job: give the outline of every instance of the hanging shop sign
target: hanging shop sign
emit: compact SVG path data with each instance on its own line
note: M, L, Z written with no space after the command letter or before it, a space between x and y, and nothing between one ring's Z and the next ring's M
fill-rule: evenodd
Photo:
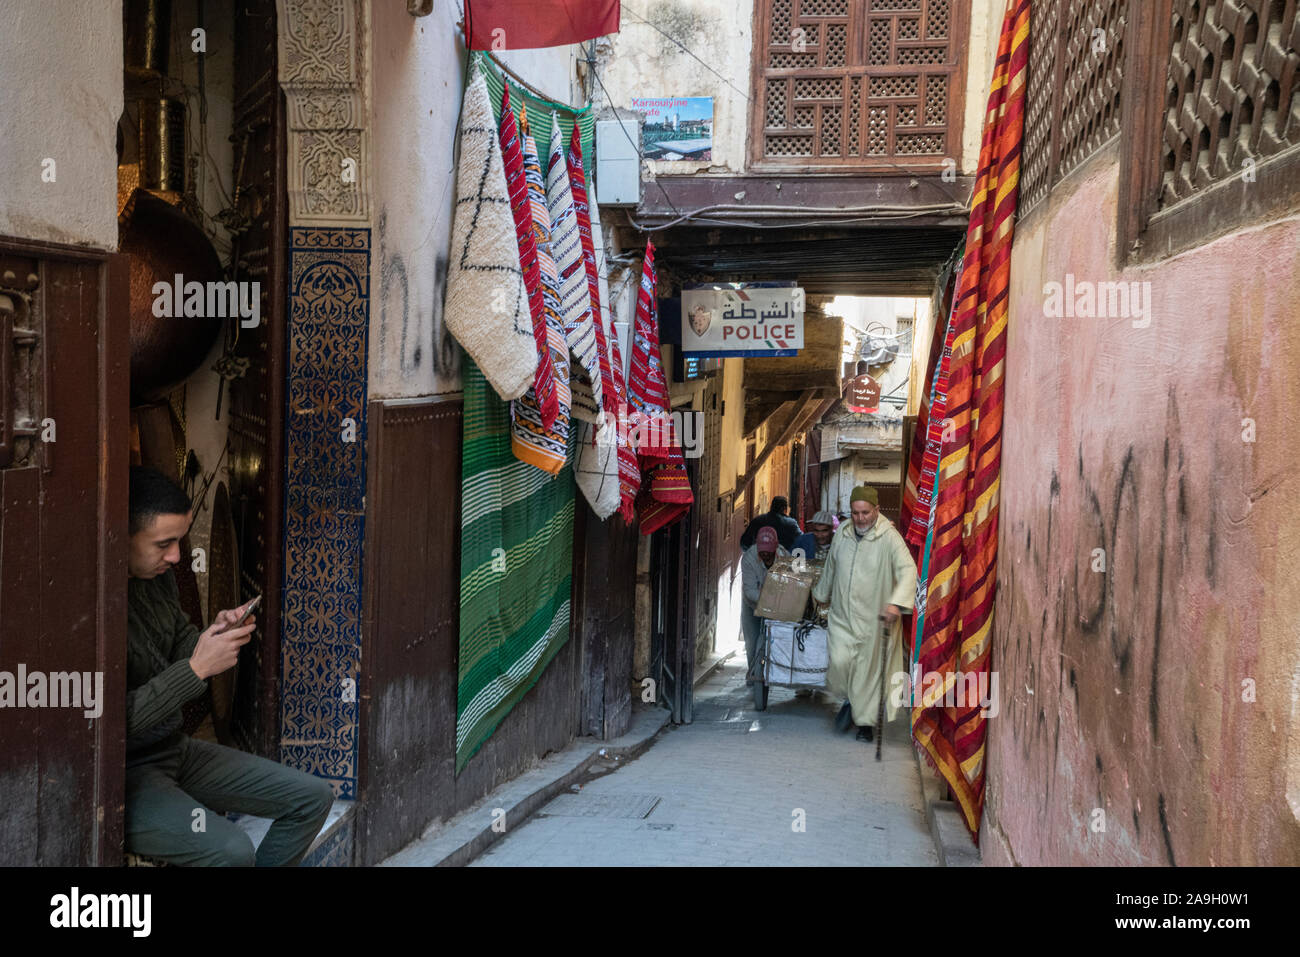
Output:
M790 283L738 283L688 286L682 290L681 349L686 356L713 357L768 357L795 356L804 345L804 290Z
M842 394L846 409L854 413L873 413L878 411L882 389L881 384L867 373L844 379Z

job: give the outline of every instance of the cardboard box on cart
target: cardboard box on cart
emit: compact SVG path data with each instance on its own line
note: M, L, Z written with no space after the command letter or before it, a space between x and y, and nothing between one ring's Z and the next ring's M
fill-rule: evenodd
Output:
M780 556L774 560L765 578L754 614L759 617L779 621L799 621L803 619L816 574L813 565L785 556Z

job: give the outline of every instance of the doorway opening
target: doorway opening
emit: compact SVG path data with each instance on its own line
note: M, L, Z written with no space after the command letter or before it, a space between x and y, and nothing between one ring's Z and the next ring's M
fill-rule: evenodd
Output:
M283 547L281 518L285 361L284 334L286 203L283 95L277 81L275 0L249 0L234 6L166 0L128 0L123 4L124 110L118 125L118 208L120 247L130 266L130 463L154 467L179 483L192 500L194 518L174 571L183 610L200 629L218 612L263 594L257 630L233 670L212 678L208 694L185 705L183 730L193 736L278 759L279 599Z

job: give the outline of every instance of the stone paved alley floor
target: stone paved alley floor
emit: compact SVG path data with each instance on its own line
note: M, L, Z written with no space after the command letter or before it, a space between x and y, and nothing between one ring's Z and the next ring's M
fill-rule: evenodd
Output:
M472 866L821 865L938 865L938 857L926 823L916 761L908 745L905 717L888 728L882 762L874 762L874 745L856 741L853 732L835 734L831 725L837 707L828 697L796 698L792 690L772 688L767 711L756 712L743 681L743 655L739 665L734 658L696 690L694 724L666 729L647 752L616 771L587 783L578 793L564 793L474 861ZM795 831L796 809L803 809L804 831Z

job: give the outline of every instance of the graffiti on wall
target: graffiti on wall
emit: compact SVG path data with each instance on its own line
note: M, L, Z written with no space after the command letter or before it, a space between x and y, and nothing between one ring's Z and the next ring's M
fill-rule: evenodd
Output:
M391 245L388 224L388 208L384 207L379 216L379 323L378 330L381 376L397 375L404 383L414 379L420 391L445 392L460 389L460 349L443 321L443 305L448 265L446 254L433 252L427 241L408 255ZM408 258L414 265L408 269ZM422 275L432 280L421 281Z
M1248 616L1233 623L1218 602L1205 600L1221 585L1220 522L1211 477L1194 473L1176 391L1168 390L1162 428L1122 447L1076 443L1070 476L1049 470L1046 499L1024 508L1006 499L994 647L1006 697L1002 724L990 733L990 763L1005 763L1045 784L1041 794L1000 789L990 795L992 828L1015 821L1041 829L1033 853L1048 860L1111 863L1203 863L1210 859L1221 798L1197 784L1228 787L1229 766L1239 759L1230 742L1247 732L1237 692L1242 676L1255 674L1253 623ZM1252 596L1235 592L1232 599L1248 606Z

